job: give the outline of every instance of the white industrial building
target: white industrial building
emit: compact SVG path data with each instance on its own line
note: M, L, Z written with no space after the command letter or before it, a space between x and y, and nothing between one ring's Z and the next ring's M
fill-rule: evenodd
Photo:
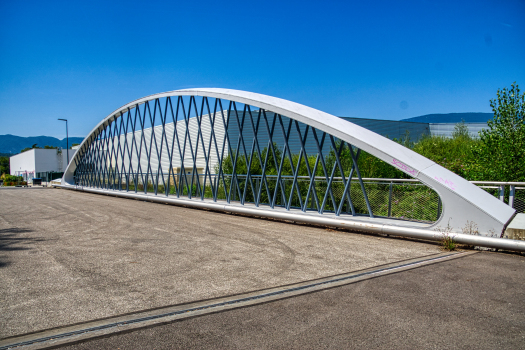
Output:
M451 138L455 130L455 128L458 123L429 123L430 134L433 136L441 136ZM483 123L465 122L464 124L468 129L470 136L474 138L479 137L479 132L484 129L489 129L487 122Z
M175 174L180 173L182 169L182 158L184 162L184 168L189 170L193 169L195 155L195 166L199 175L207 166L212 173L220 156L226 157L231 148L235 149L243 146L236 143L229 145L225 135L224 123L228 123L228 118L232 118L229 128L230 138L237 140L239 133L235 112L224 111L217 114L214 124L214 138L211 132L212 128L210 115L203 115L199 124L198 118L191 118L187 120L178 120L175 127L174 122L158 125L122 135L111 137L109 141L105 138L93 141L97 148L97 157L105 160L105 164L111 168L115 168L116 164L121 164L127 169L133 169L134 174L138 172L157 174L161 168L164 175L168 174L170 162L169 151L171 154L171 165ZM427 123L349 118L343 118L375 132L400 138L408 131L413 139L417 140L424 134L451 138L457 123ZM487 123L465 123L471 136L477 137L480 130L487 128ZM246 123L243 130L243 138L248 140L253 138L252 124ZM299 140L291 136L288 142L293 153L298 153L300 148ZM268 145L268 138L263 135L258 137L261 150ZM282 144L284 140L278 129L273 136L273 141ZM311 141L305 145L309 153L315 152L315 144ZM244 145L251 154L252 143L248 142ZM330 146L327 142L324 147L325 153L329 151ZM112 145L121 144L121 149L112 149ZM268 118L272 119L274 114L266 111ZM287 125L289 119L283 116L284 124ZM199 127L202 134L199 138ZM304 125L300 131L304 132ZM152 139L152 130L155 135ZM208 158L206 162L205 152Z
M459 122L447 123L414 122L407 120L395 121L378 119L356 118L340 117L343 119L372 131L386 137L399 140L404 138L409 133L411 140L416 141L423 135L440 136L448 138L452 138L456 126ZM475 138L479 137L479 131L489 128L487 122L463 122L468 129L470 136Z
M132 169L134 173L139 172L145 173L149 172L156 174L161 168L166 175L170 166L169 149L178 150L171 153L171 163L174 173L181 172L182 158L184 162L184 168L192 169L194 164L192 153L195 157L195 163L198 173L203 172L207 165L212 172L218 161L217 150L225 156L229 155L228 143L223 144L225 136L223 119L219 116L215 119L214 138L212 138L210 119L209 115L204 115L199 126L197 118L177 121L176 126L173 122L165 124L163 135L163 126L159 125L147 128L109 139L103 139L94 141L99 159L105 159L105 164L114 169L117 163ZM121 149L112 149L112 145L121 143ZM206 162L205 152L208 156L208 162ZM180 149L184 154L179 153L179 147L180 143ZM151 155L147 150L151 148ZM154 130L154 138L151 137ZM199 127L201 132L199 137ZM175 128L177 132L175 137ZM131 164L129 155L131 155Z
M12 175L23 176L26 181L36 177L38 178L45 177L49 173L63 173L66 168L68 163L67 158L67 150L63 149L31 149L11 157L10 158L10 174ZM69 149L69 160L71 160L76 152L76 149Z

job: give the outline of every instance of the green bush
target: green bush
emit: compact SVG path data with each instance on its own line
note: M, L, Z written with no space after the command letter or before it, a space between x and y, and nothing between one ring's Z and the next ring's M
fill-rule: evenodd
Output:
M521 94L518 86L515 82L509 89L498 90L496 99L491 100L491 106L494 112L494 118L488 122L489 129L480 131L480 142L473 147L472 167L467 177L474 179L490 181L525 181L525 93Z
M4 175L0 176L0 179L4 180L4 185L7 186L9 186L5 183L14 183L15 185L23 181L23 177L22 176L18 176L7 174L2 174Z
M4 181L3 185L6 186L15 186L20 185L25 186L27 185L27 181L24 181L22 177L20 176L14 176L5 174L1 177Z
M488 121L488 129L482 130L477 138L470 137L466 126L463 122L457 125L452 138L435 137L425 137L412 147L414 151L432 160L469 181L508 181L525 182L525 93L521 93L518 86L515 82L510 89L506 88L497 91L497 98L489 101L494 113L493 119Z
M5 157L4 156L0 157L0 175L6 174L10 174L10 162L9 157Z
M444 167L464 178L469 178L470 170L472 169L474 157L473 150L479 143L479 139L473 138L467 135L461 135L455 133L452 138L447 138L440 136L428 136L424 137L417 143L413 145L413 150L418 153Z

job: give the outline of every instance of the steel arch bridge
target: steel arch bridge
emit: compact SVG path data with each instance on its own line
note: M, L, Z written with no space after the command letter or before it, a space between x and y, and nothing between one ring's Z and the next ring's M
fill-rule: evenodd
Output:
M486 192L430 160L391 140L340 118L294 102L251 92L214 88L179 90L151 95L126 104L105 117L85 139L65 171L60 187L202 208L317 224L333 225L357 230L427 237L438 228L448 227L450 232L459 232L472 223L476 224L481 236L500 237L505 227L515 214L514 210ZM402 198L391 200L397 185L378 185L362 178L360 168L371 164L371 156L378 158L384 165L419 181Z

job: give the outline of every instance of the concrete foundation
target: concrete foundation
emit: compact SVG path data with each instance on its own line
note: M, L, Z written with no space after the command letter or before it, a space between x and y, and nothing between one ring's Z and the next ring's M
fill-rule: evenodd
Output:
M525 214L523 213L518 213L508 226L505 232L503 237L506 238L517 240L525 240Z

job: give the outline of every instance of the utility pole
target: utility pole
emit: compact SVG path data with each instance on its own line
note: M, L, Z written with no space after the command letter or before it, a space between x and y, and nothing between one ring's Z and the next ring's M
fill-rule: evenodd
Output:
M68 134L68 123L67 119L58 119L58 120L67 122L66 123L66 150L67 155L66 168L69 163L69 151Z

